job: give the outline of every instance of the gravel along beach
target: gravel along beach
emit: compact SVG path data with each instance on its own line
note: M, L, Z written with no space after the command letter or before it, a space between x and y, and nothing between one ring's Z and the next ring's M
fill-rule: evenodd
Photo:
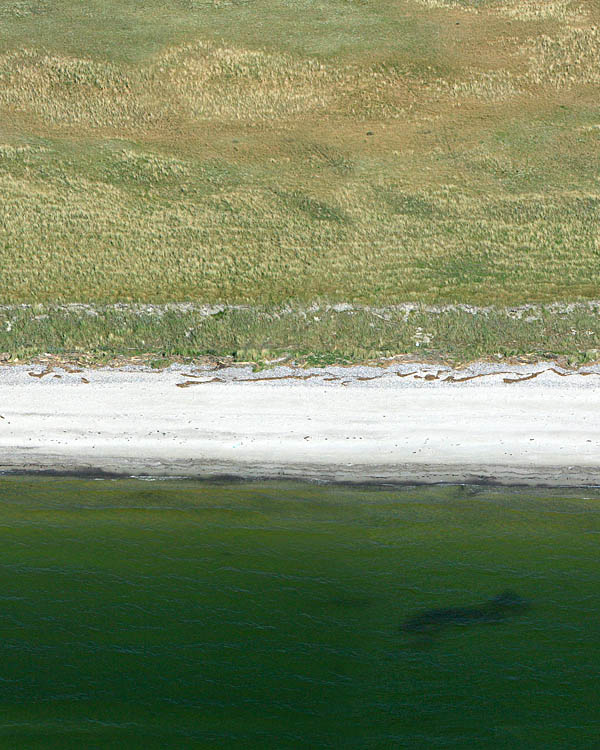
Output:
M303 369L285 366L257 372L248 367L211 368L174 365L160 372L132 366L115 369L48 368L23 365L0 367L0 472L47 472L159 477L297 478L316 481L385 484L444 482L572 486L600 485L600 367L595 365L575 370L564 370L551 361L531 365L475 364L462 369L413 364Z

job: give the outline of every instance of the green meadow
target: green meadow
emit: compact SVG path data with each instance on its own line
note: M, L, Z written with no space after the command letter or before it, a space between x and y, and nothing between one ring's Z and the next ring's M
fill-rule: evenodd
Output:
M179 302L241 304L258 309L346 302L383 308L405 302L429 304L467 303L504 310L513 305L593 300L600 296L600 112L596 90L600 81L600 3L595 0L234 0L175 0L165 5L154 0L4 0L0 14L0 304L153 303ZM581 357L600 345L597 335L574 348L566 335L550 346L514 342L509 328L483 336L500 342L481 347L477 356L544 349ZM358 351L415 351L414 345L387 342L364 345L360 327L346 326L339 347L326 346L333 356L359 357ZM257 342L238 330L238 342L216 352L223 357L239 350L270 350L275 328ZM53 351L61 321L50 316L36 352ZM23 330L13 327L0 349L15 359L22 350ZM314 347L298 322L299 337L289 345L297 356ZM176 354L197 357L216 347L199 345ZM156 354L170 346L165 328ZM468 343L459 354L467 358L474 348ZM138 347L130 339L117 353Z

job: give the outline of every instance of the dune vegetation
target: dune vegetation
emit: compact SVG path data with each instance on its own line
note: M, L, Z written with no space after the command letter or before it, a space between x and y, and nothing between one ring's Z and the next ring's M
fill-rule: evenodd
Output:
M600 296L600 1L591 0L175 0L167 4L152 0L5 0L0 7L0 305L49 305L48 338L37 349L61 350L52 333L52 306L61 303L213 303L267 306L349 303L384 307L406 302L425 304L467 303L504 309L519 304L594 300ZM3 331L6 352L22 351L23 328ZM552 350L570 354L573 341L554 336ZM339 350L354 351L353 332L347 329ZM396 347L375 346L375 352L402 353L410 345ZM310 336L296 342L297 353L309 349ZM584 350L600 346L595 333ZM254 349L254 342L240 342L237 349ZM515 350L500 338L500 349Z

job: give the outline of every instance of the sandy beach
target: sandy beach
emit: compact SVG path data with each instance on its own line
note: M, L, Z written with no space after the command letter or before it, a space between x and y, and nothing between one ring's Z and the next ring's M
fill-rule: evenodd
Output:
M331 367L307 370L281 367L255 373L248 367L217 369L174 366L162 372L125 367L121 369L46 369L41 366L0 367L0 472L47 471L158 477L195 477L286 478L365 483L490 482L509 484L583 486L600 485L600 366L567 372L550 362L532 365L477 364L458 372L446 367L406 364L383 367Z

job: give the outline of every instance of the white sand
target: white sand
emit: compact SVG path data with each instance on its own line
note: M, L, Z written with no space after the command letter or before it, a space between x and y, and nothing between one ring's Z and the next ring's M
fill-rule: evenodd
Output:
M330 368L306 371L283 368L252 374L248 367L215 371L175 367L161 373L131 368L70 373L59 369L37 378L43 367L0 367L0 471L107 472L126 475L211 477L222 475L245 477L289 477L358 482L460 482L489 480L504 483L563 485L600 485L600 368L585 368L579 373L565 373L550 363L533 366L477 365L457 373L445 368L401 364L388 368ZM529 380L516 381L538 372Z

